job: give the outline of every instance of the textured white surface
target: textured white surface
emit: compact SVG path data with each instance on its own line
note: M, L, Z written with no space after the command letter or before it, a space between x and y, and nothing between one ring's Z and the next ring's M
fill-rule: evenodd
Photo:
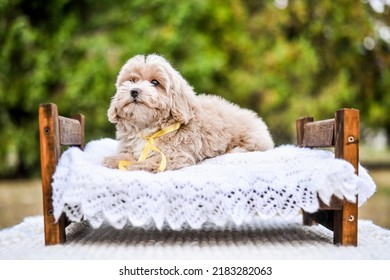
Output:
M369 221L359 221L359 247L345 247L333 245L331 232L321 226L302 226L300 215L287 222L278 217L266 220L257 218L253 219L250 224L244 224L238 227L233 224L229 224L222 228L217 228L206 225L200 230L186 229L179 231L174 231L168 228L160 230L126 226L121 230L117 230L109 226L104 225L98 229L94 229L86 223L79 223L73 224L67 228L68 240L64 245L44 246L43 225L43 216L26 218L21 224L0 231L0 259L166 259L276 259L294 260L308 259L390 259L390 231L377 226Z
M194 229L200 229L207 222L221 227L231 222L238 226L258 216L272 217L278 214L286 219L294 218L302 208L308 212L315 212L318 208L317 194L326 204L333 195L353 201L358 193L360 205L375 192L375 184L362 167L359 171L360 176L355 176L353 166L343 160L335 159L332 152L300 148L293 146L283 146L264 152L239 153L229 154L207 160L199 164L178 170L154 174L142 171L133 172L116 170L103 167L101 163L105 156L115 154L118 142L109 138L90 142L84 151L74 148L69 149L62 155L54 176L53 189L54 214L58 218L63 211L73 221L88 220L93 227L99 227L103 222L107 222L116 228L121 229L127 224L143 227L153 224L159 229L167 225L176 230L188 226Z

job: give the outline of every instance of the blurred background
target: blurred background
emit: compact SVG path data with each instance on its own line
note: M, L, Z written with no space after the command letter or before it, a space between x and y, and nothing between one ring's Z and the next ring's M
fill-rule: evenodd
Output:
M115 91L114 85L118 71L127 59L138 53L158 53L164 55L198 92L214 93L258 112L268 124L277 145L295 142L295 118L312 115L316 118L332 118L335 110L342 107L352 107L361 110L361 161L369 170L378 186L378 191L361 210L361 218L373 220L377 224L390 228L390 156L389 147L390 123L390 0L324 0L320 1L302 0L134 0L130 1L116 0L105 1L83 0L0 0L0 229L18 223L26 216L41 214L40 171L37 112L39 103L55 102L63 116L79 112L86 116L86 129L87 141L104 137L114 137L114 126L107 121L106 113L111 97Z

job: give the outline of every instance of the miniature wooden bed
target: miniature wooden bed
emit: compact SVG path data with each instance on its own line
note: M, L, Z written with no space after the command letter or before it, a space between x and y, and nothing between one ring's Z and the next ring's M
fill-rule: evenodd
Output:
M52 178L61 154L61 146L76 146L83 149L84 145L84 116L80 114L75 115L70 118L60 116L56 105L51 103L39 105L40 154L41 158L41 167L45 237L45 245L63 244L66 240L65 228L69 223L64 213L57 222L53 216L52 188ZM298 146L317 148L334 147L335 157L345 159L353 165L357 175L359 158L359 111L354 109L343 109L336 111L334 118L315 122L312 117L307 117L296 120L297 142ZM358 211L357 203L353 203L333 197L329 206L319 200L320 206L319 211L315 213L303 213L303 222L306 226L318 223L333 231L333 243L336 244L357 246L357 233Z

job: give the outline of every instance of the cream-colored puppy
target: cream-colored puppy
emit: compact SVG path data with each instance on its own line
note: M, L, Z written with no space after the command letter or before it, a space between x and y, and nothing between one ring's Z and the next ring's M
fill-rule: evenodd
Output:
M113 97L108 112L108 120L116 125L116 136L120 142L118 154L105 159L104 163L107 167L118 168L119 163L125 163L126 170L143 170L155 172L165 169L172 170L195 164L205 159L215 157L229 152L264 151L274 147L274 143L266 125L253 111L241 108L217 96L209 95L202 95L196 96L194 90L181 75L161 56L154 54L150 55L138 55L127 61L120 71L116 83L116 93ZM147 143L147 137L167 128L165 135L149 140L155 143ZM145 151L145 145L153 148L150 153ZM161 162L166 158L166 166Z

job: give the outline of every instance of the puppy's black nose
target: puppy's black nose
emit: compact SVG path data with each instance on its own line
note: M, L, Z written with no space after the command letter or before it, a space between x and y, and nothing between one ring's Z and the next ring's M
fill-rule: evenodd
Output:
M135 98L141 93L141 89L137 88L132 89L130 91L130 95L134 98Z

